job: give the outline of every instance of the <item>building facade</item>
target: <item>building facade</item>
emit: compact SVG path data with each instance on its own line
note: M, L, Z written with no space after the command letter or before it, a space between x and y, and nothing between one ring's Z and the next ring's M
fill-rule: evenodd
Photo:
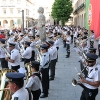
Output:
M74 10L73 14L74 16L73 17L74 25L76 26L85 27L85 22L86 20L85 15L86 17L85 5L85 1L87 0L73 0L73 6Z
M33 0L0 0L0 13L1 11L0 18L0 26L6 29L9 28L7 29L18 28L20 27L21 29L22 23L22 10L24 10L24 27L29 27L33 19L33 11L32 13L33 9L33 5L34 7Z

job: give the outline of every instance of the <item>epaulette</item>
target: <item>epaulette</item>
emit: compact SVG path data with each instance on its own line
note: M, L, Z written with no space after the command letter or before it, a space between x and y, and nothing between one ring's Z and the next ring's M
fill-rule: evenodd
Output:
M95 70L96 71L99 69L96 67Z
M45 54L44 57L46 56Z
M10 52L13 53L15 51Z
M14 97L14 100L18 100L18 97Z

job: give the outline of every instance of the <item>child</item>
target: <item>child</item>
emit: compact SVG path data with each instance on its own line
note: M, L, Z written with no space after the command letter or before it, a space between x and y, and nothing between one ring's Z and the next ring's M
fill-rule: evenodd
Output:
M39 97L41 93L40 87L41 79L39 72L38 74L40 63L36 61L32 61L31 65L31 69L33 73L31 77L29 79L27 85L26 83L26 88L30 88L33 95L33 100L39 100Z

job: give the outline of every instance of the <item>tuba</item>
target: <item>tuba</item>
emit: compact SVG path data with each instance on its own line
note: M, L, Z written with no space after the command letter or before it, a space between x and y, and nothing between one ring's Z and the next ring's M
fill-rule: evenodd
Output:
M27 71L26 81L28 81L28 79L32 74L31 68L31 64L30 63L26 63L25 66L25 68Z
M7 80L6 75L7 72L15 72L13 70L7 69L2 69L2 71L0 73L1 80L0 81L0 100L11 100L11 96L12 94L9 88L8 89L9 85L8 87L8 81L5 80Z

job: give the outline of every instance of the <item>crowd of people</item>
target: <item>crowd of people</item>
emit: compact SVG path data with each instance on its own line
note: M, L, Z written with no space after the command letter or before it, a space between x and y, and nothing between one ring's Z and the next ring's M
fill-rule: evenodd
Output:
M80 100L95 100L95 98L98 93L98 88L100 84L100 66L96 61L97 58L100 57L100 37L97 38L96 41L98 40L98 55L96 55L96 48L94 48L95 35L93 30L90 31L90 33L84 28L72 26L56 26L52 25L50 26L46 26L46 36L47 38L45 42L41 42L40 35L39 37L38 31L36 28L34 29L35 35L33 33L31 29L25 29L23 33L19 30L14 30L11 32L7 31L5 35L3 31L1 33L3 37L0 38L0 57L1 65L2 69L7 68L8 70L11 66L11 69L16 72L10 72L6 74L6 76L9 80L9 87L12 92L13 92L12 99L10 100L15 100L15 98L17 98L16 100L39 100L39 97L42 98L48 97L49 85L49 81L53 81L55 78L55 68L56 64L59 60L58 59L59 54L58 54L60 39L64 40L63 41L63 47L66 48L66 58L69 59L70 57L70 45L73 44L73 48L79 55L79 56L80 67L85 76L81 75L78 76L82 76L80 78L80 83L77 84L83 87L83 91ZM29 77L27 82L24 81L24 77L28 75L28 71L27 67L23 66L24 67L20 66L20 62L24 61L24 65L29 64L31 71L32 75ZM10 66L9 68L8 63L9 61ZM24 83L26 83L25 85L24 87ZM42 87L41 89L41 85L42 83ZM74 82L76 81L75 79Z

